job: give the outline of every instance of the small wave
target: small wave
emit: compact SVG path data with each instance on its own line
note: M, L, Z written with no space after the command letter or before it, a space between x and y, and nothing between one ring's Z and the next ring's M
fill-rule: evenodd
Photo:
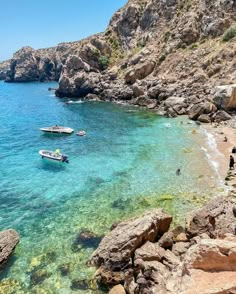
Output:
M81 100L79 100L75 101L71 100L64 102L67 104L80 104L85 102Z
M206 129L201 127L201 130L206 137L207 148L206 148L202 146L201 147L200 149L204 152L207 158L209 163L212 167L221 183L223 183L219 171L219 160L220 156L222 159L223 155L217 148L217 143L215 138L213 134L209 133Z

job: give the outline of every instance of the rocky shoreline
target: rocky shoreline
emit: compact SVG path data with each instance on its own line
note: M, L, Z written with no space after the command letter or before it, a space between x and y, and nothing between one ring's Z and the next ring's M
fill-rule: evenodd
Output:
M139 217L121 223L112 228L111 232L103 239L91 257L90 264L98 268L95 278L99 284L111 286L110 294L123 293L133 294L138 293L179 293L184 294L191 293L233 293L236 289L236 269L235 265L236 251L236 206L235 189L236 175L235 171L229 171L225 183L230 187L228 196L214 198L204 207L194 212L186 218L186 227L178 226L170 229L172 217L159 209L153 210Z

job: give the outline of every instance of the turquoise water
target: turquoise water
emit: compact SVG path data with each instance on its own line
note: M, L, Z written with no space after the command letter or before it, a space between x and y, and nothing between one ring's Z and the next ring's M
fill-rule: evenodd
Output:
M90 280L95 270L85 265L96 245L83 246L74 251L72 245L79 232L86 229L100 237L105 234L113 223L155 207L163 207L174 216L176 222L183 222L186 212L203 203L215 192L216 183L214 179L214 172L209 165L198 143L202 139L198 127L184 119L168 119L146 111L126 106L94 102L88 103L68 104L47 91L48 87L55 87L56 83L7 84L0 81L0 181L0 219L1 229L14 228L20 233L21 241L17 247L8 267L1 273L0 293L26 293L99 293L99 290L92 291L96 286L90 281L88 290L72 287L73 279ZM43 135L38 128L56 124L86 130L86 137L79 137L74 134L67 136ZM39 149L54 150L58 148L70 158L70 165L59 165L43 161L38 154ZM178 167L182 168L181 176L176 176L175 172ZM68 269L67 274L61 272L61 267L66 265ZM172 124L170 128L165 127L167 123Z

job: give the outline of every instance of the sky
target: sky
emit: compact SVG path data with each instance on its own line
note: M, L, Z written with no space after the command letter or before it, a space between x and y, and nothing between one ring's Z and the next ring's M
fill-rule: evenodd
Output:
M56 46L59 42L75 41L91 35L105 30L113 13L127 3L127 0L0 0L0 61L11 58L13 53L24 46L30 46L35 49Z

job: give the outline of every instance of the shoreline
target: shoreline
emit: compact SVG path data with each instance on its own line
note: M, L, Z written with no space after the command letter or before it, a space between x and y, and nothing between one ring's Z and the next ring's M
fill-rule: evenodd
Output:
M208 124L202 124L201 127L203 131L207 137L207 141L204 147L205 147L209 156L209 160L213 166L219 177L224 184L225 177L229 169L229 157L231 153L232 149L235 145L236 139L236 130L228 125L223 125L215 126ZM227 138L227 142L224 141L225 136Z

